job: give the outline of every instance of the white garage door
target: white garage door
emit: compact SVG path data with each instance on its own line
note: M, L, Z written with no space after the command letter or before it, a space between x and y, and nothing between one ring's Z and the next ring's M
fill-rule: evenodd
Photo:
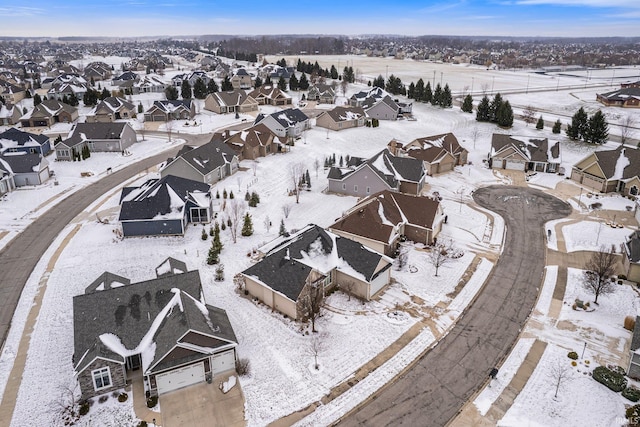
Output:
M200 363L183 367L169 372L156 375L156 381L158 394L162 394L206 380L205 379L204 363L200 362Z
M235 361L234 350L228 350L228 351L217 354L213 356L212 370L213 376L225 371L234 370L235 368Z
M513 170L519 170L524 171L525 167L525 163L521 161L515 160L507 160L506 163L506 169Z

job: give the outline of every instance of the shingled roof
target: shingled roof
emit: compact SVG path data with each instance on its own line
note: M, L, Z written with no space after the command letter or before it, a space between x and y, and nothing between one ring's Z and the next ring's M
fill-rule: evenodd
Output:
M512 147L524 155L528 160L536 162L543 162L556 163L560 162L560 145L558 141L549 142L548 138L536 138L516 136L501 134L493 134L492 139L492 156L508 147Z
M0 152L17 146L41 146L49 141L49 137L42 134L35 134L22 131L16 128L10 128L0 134Z
M593 153L597 160L598 164L607 179L627 180L636 176L640 176L640 150L628 147L619 146L613 150L597 151Z
M184 146L178 153L175 159L168 159L167 166L176 160L177 158L181 158L204 176L224 165L231 162L236 153L228 146L216 137L209 142L198 147L188 146Z

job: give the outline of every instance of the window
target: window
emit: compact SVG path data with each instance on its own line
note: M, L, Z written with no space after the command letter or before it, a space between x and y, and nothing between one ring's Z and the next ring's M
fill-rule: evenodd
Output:
M356 192L357 194L358 190L358 185L354 185L354 192Z
M630 188L629 193L634 196L637 196L638 194L638 187L634 185Z
M112 386L109 367L105 367L100 369L94 370L93 369L92 374L94 385L96 391Z

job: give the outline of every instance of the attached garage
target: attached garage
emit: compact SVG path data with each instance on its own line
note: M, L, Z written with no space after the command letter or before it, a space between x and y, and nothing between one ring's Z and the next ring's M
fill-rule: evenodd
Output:
M525 162L524 162L520 160L507 159L505 163L505 169L512 170L517 170L524 171L525 169Z
M215 354L212 358L212 375L214 376L218 374L226 371L235 370L235 350L229 350L218 354Z
M168 372L156 375L157 391L159 395L166 393L185 387L201 382L205 382L205 375L204 362L199 362L199 363L182 367Z

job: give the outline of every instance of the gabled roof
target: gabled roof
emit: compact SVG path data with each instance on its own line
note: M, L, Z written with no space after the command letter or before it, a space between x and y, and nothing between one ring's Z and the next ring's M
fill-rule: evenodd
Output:
M10 148L13 148L18 146L22 147L37 146L41 146L49 141L49 137L42 134L35 134L22 131L16 128L11 128L0 134L0 152Z
M26 114L21 117L21 119L28 119L32 117L54 117L58 115L63 111L72 114L78 110L74 107L64 103L55 99L49 99L44 101L36 106Z
M237 151L242 151L242 147L246 145L249 147L266 146L274 142L284 144L286 141L281 141L279 137L272 132L268 127L263 124L257 124L245 130L236 133L227 138L224 142L233 149L237 146Z
M370 167L390 188L397 188L400 181L416 182L420 182L423 178L425 174L424 166L421 160L416 159L409 157L401 157L393 156L387 148L386 148L363 162L358 158L351 158L350 163L347 168L340 168L332 167L329 172L328 179L343 179L366 166Z
M201 300L202 289L198 270L181 274L169 275L146 281L77 296L73 300L74 330L74 363L76 372L83 371L97 356L123 362L128 355L141 354L143 367L146 372L165 357L168 351L175 346L180 338L190 331L214 337L225 344L233 344L237 341L224 311L204 304Z
M102 109L105 109L112 112L117 112L123 110L134 110L135 106L131 103L124 99L119 97L107 97L98 104L96 106L90 113L94 114Z
M70 132L69 137L56 146L56 147L60 145L68 147L74 147L86 141L97 140L112 140L116 141L121 140L125 127L130 126L124 122L113 122L105 123L97 122L95 123L77 123Z
M500 153L509 148L514 149L530 161L539 162L560 163L560 145L558 141L550 141L546 138L533 138L529 137L513 136L502 134L493 134L492 141L492 157Z
M158 109L168 114L172 113L176 110L180 109L190 111L192 106L191 100L162 100L158 101L154 101L153 105L146 111L151 111L154 109Z
M413 140L420 145L423 150L427 150L433 147L434 148L443 149L450 153L454 155L464 150L453 133L445 133L447 134L442 134L424 137ZM409 148L409 153L411 149Z
M261 261L245 270L242 274L256 279L292 300L296 302L311 271L315 270L326 275L332 270L336 269L346 274L364 281L370 282L381 272L377 269L382 259L390 261L387 257L369 249L355 241L341 237L327 231L316 225L310 224L294 235L279 241L274 247L269 250Z
M357 120L363 118L367 116L365 112L361 107L342 106L338 106L333 109L324 112L320 114L322 115L326 114L335 122L341 122Z
M438 210L439 202L430 198L404 194L386 190L374 195L369 196L362 200L344 216L328 228L338 230L388 244L398 236L398 228L402 223L428 229L432 229Z
M593 153L597 161L607 180L627 180L640 175L640 150L628 147L620 146L613 150L597 151Z
M16 174L19 173L31 173L40 171L40 166L44 159L41 155L36 153L17 152L15 153L6 153L0 156L0 166L8 172Z
M218 105L223 106L237 106L243 104L247 100L248 96L244 90L237 89L239 90L226 91L224 92L215 92L208 95L212 97Z
M609 101L619 101L624 102L630 99L640 99L640 88L634 87L630 87L628 88L624 88L605 93L598 94L599 97L605 98Z
M247 94L255 99L264 98L276 99L277 98L285 98L289 99L291 96L280 90L278 87L270 85L262 85Z
M181 158L204 176L232 161L233 157L237 155L232 149L218 139L214 138L209 142L198 147L184 146L178 153L175 159L170 159L167 163L167 167L180 158Z
M170 175L160 179L150 179L139 187L124 187L121 196L121 209L119 219L121 221L163 219L177 219L184 217L184 207L188 199L197 204L191 193L209 194L210 186L205 183Z
M296 125L298 123L304 122L309 119L307 115L297 108L288 108L268 115L274 119L286 129ZM255 123L257 124L264 120L265 116L261 114L256 117Z

